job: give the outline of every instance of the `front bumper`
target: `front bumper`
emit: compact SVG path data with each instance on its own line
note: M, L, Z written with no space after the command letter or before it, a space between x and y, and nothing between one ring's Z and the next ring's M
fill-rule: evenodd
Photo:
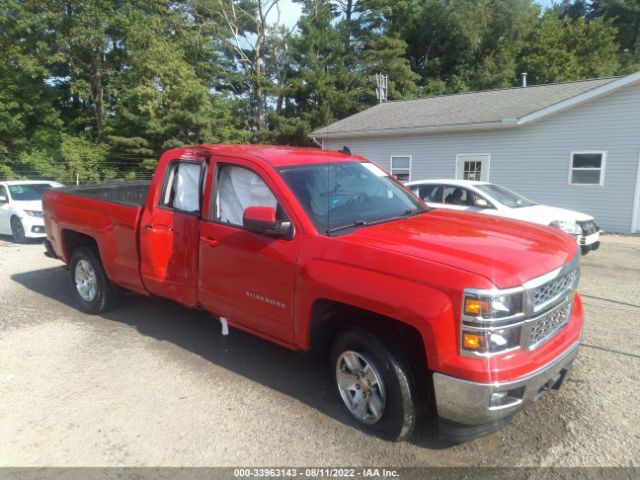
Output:
M509 417L529 403L536 400L551 388L557 389L566 375L570 370L578 352L579 341L571 346L565 353L540 369L524 377L509 382L481 383L465 380L438 373L433 373L433 382L438 416L450 427L454 425L478 430L485 434L502 426Z
M582 254L585 255L591 251L594 251L598 249L600 245L600 228L594 222L591 221L579 223L582 230L582 234L576 236L576 240L581 249Z
M21 221L23 225L24 230L26 238L44 238L46 234L44 222L44 218L25 215L26 216L21 217Z

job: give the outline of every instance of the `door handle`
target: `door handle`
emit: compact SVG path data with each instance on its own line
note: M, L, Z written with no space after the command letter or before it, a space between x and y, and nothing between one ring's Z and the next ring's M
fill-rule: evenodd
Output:
M220 242L212 237L204 236L200 238L202 239L201 240L210 247L214 247L218 245Z
M152 224L148 224L143 227L146 230L150 230L154 232L160 232L164 231L171 232L175 232L175 229L166 225L162 224L150 225Z

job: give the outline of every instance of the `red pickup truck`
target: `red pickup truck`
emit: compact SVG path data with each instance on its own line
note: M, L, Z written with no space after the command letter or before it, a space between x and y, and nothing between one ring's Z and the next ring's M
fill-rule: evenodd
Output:
M499 218L429 208L391 176L365 158L341 151L263 146L213 145L172 149L163 154L150 184L136 183L74 187L46 191L44 202L48 254L67 262L78 303L85 312L98 314L112 308L123 290L169 298L187 306L207 309L226 326L231 325L293 350L328 353L339 399L356 425L394 441L409 437L422 414L437 414L440 435L456 442L492 432L506 424L513 414L551 388L558 388L575 359L581 334L583 310L577 291L580 255L573 238L556 229Z

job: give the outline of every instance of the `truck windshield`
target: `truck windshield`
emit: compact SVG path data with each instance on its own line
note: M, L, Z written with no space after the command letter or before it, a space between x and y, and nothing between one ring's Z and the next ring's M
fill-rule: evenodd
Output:
M50 184L16 184L8 186L13 201L29 201L42 200L44 191L52 187Z
M319 232L330 234L335 231L358 227L413 215L429 210L418 199L399 185L382 170L370 162L352 162L284 167L279 169L281 176L293 192L313 222Z
M480 185L476 185L476 188L490 196L494 200L510 208L518 208L536 205L534 202L502 186L491 184L482 184Z

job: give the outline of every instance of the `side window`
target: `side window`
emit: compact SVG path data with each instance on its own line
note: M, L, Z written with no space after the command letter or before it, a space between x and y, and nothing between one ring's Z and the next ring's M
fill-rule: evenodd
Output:
M203 177L202 163L182 162L178 161L171 164L168 171L161 200L161 205L167 206L185 212L191 213L200 211L201 185Z
M391 156L390 161L390 166L391 174L395 176L399 181L403 182L407 182L411 180L411 168L412 156Z
M461 187L453 186L446 186L444 193L444 203L453 205L457 205L466 206L471 205L471 198L472 194L466 189Z
M438 203L442 203L442 185L420 185L419 195L421 199L427 202Z
M4 201L0 201L0 203L7 203L8 201L8 197L6 188L4 186L0 186L0 197L4 197Z
M250 206L259 206L270 207L276 210L276 214L279 219L284 220L284 213L278 205L277 199L264 181L254 172L247 168L234 165L223 164L218 167L217 176L215 201L214 220L236 226L243 226L243 211Z
M571 158L569 182L570 185L604 185L604 174L606 158L606 152L571 152Z

